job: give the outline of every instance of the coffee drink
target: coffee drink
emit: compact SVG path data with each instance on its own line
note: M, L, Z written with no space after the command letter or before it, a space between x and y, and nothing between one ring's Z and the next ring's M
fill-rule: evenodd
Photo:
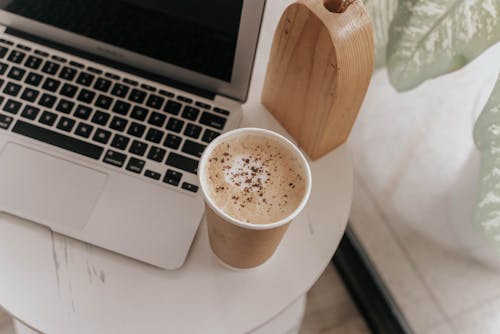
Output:
M220 143L211 151L205 166L203 183L207 190L207 194L218 208L236 220L252 224L267 224L276 222L290 215L297 209L304 198L307 186L307 176L302 163L294 152L278 139L262 133L245 133L239 136L230 137Z

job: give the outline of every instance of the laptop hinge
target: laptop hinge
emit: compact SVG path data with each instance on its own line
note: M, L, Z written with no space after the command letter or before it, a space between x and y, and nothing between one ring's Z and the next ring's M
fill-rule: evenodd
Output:
M92 61L135 75L170 86L211 100L214 100L216 94L207 90L196 87L153 73L128 65L118 62L84 51L56 42L34 35L15 29L7 27L5 33L43 45L67 53Z

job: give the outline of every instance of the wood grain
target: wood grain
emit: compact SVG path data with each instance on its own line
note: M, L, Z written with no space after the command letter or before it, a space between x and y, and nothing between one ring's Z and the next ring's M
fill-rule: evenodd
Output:
M275 33L262 94L262 102L312 159L316 159L343 143L349 135L365 95L373 69L373 34L370 20L364 7L359 0L355 1L347 7L343 13L330 12L320 0L299 0L287 8L281 18Z

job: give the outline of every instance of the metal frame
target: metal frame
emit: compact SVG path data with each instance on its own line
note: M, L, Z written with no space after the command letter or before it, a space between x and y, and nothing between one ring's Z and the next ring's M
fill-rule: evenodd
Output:
M374 265L370 260L351 228L348 226L336 252L332 259L332 263L339 273L351 296L373 333L390 334L408 334L413 333L404 316L383 282Z

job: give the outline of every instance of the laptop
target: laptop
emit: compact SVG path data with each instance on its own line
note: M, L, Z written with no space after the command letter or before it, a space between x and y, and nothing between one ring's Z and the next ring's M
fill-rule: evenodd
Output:
M0 212L17 216L47 227L54 231L165 269L178 269L184 262L204 212L204 206L197 179L198 162L205 147L221 133L238 127L242 114L241 105L247 97L265 0L0 0Z

